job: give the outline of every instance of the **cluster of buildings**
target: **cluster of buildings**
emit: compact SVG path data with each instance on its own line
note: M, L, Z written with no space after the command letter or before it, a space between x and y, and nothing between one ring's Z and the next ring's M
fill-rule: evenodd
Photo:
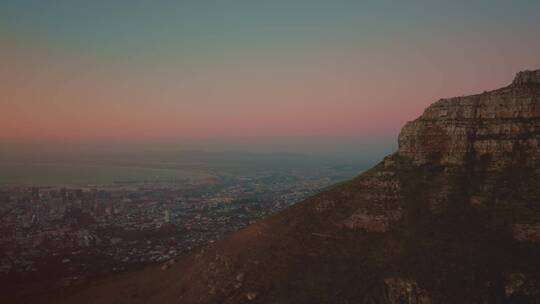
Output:
M190 250L221 238L225 235L259 219L289 206L311 195L336 181L319 175L312 176L262 173L252 177L222 177L206 181L193 183L147 185L143 183L77 187L0 187L0 279L7 278L12 281L23 280L46 280L51 283L65 285L91 277L98 276L135 267L149 263L165 261Z

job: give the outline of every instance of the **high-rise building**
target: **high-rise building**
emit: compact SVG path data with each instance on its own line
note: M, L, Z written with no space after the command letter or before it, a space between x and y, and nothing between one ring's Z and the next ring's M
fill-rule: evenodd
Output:
M169 209L165 209L164 214L164 223L169 223L170 221L170 213Z

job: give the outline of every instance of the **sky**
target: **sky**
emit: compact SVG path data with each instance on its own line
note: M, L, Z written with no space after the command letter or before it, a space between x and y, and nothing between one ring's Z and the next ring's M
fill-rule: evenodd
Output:
M188 149L196 148L335 153L389 152L393 148L401 126L420 115L424 108L439 98L471 94L508 85L519 70L540 68L540 1L411 1L311 0L235 1L49 0L0 0L0 145L21 144L38 146L87 145L174 145Z

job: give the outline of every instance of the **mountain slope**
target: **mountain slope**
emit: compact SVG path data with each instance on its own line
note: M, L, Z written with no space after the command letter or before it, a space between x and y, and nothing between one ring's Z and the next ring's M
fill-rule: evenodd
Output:
M368 171L347 183L337 185L283 212L248 227L213 245L182 258L165 270L157 267L111 279L62 296L63 303L405 303L540 303L540 124L540 70L520 72L508 87L477 95L440 100L427 108L423 115L403 128L399 138L399 150Z

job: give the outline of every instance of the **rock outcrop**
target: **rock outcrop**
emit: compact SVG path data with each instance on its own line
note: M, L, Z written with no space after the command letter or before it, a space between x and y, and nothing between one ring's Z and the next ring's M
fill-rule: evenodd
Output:
M387 303L540 303L540 166L540 71L520 72L508 87L472 96L443 99L428 107L419 118L406 124L399 137L399 149L373 168L351 181L337 185L285 211L248 227L209 247L177 260L168 270L135 274L92 286L62 299L66 303L112 303L110 293L122 293L124 297L114 297L117 303Z
M515 78L512 84L515 86L520 85L529 85L533 84L540 85L540 70L535 70L533 71L523 71L518 73Z
M540 161L540 103L537 94L540 84L540 71L520 72L510 86L494 91L472 96L442 99L430 106L420 118L407 124L400 133L398 154L412 159L419 163L436 160L446 164L462 165L471 158L477 161L487 158L491 169L503 168L514 162L524 159L528 166L538 166Z

